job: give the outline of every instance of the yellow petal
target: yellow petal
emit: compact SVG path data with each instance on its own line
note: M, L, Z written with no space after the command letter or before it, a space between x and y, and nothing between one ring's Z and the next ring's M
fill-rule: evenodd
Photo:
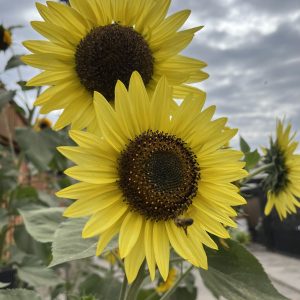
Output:
M169 258L170 254L169 243L168 235L165 226L165 222L155 222L153 225L153 245L155 257L155 259L161 275L164 280L166 281L169 271Z
M128 213L123 222L120 230L119 241L119 245L120 257L123 258L128 255L136 243L139 237L143 223L143 217L140 215L132 212Z
M70 168L65 171L65 174L75 179L86 182L95 184L99 184L112 183L117 181L119 177L116 170L112 168L108 167L103 167L93 168L86 168L78 166L75 166Z
M130 253L125 257L124 261L125 271L128 281L129 285L130 284L134 281L141 266L145 258L145 252L143 240L143 237L144 236L140 235L135 245L132 249Z
M118 201L122 201L122 195L119 189L113 189L115 190L108 191L98 195L96 197L86 196L85 198L77 200L68 207L64 212L64 216L74 218L88 216L97 213L97 212L106 208L114 204Z
M153 222L149 220L147 220L145 226L144 237L144 241L145 253L148 266L151 280L153 281L155 278L155 265L156 267L154 251L153 246Z
M106 231L110 227L115 225L119 219L123 217L128 210L128 206L122 201L117 201L117 202L110 206L98 212L92 216L86 224L83 230L82 234L83 238L88 238L102 233Z

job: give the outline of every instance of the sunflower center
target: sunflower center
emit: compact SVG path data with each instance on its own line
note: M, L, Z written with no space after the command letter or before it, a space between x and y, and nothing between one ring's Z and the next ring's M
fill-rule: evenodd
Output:
M129 142L125 149L121 152L118 163L119 181L119 186L123 193L125 200L131 209L150 219L157 221L173 219L177 217L187 210L191 203L197 192L197 188L200 177L200 169L195 155L185 142L176 136L157 131L148 130Z
M278 194L286 187L289 182L288 175L288 170L286 166L284 154L277 143L271 143L271 147L268 150L266 155L263 161L267 164L273 163L272 167L266 171L268 175L264 180L263 184L266 190L270 190L276 194Z
M107 100L113 101L114 97L114 91L117 81L120 80L128 87L130 78L133 71L138 71L143 79L145 86L151 80L153 73L153 57L150 49L147 43L143 37L131 27L114 24L104 26L100 26L93 29L81 40L77 47L75 55L75 67L81 83L89 92L97 91L104 95Z

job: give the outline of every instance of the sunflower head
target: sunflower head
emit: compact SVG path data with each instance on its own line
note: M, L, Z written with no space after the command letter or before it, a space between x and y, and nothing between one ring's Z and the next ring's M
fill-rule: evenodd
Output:
M7 29L0 25L0 50L4 51L11 45L12 41L11 32Z
M52 127L52 122L47 118L38 118L35 123L34 126L34 130L39 131L47 129Z
M99 131L93 132L70 131L70 136L79 146L59 147L59 151L77 164L64 172L80 182L57 193L58 196L77 199L64 213L67 217L91 216L84 228L82 234L85 238L100 235L97 250L97 255L101 254L106 245L118 233L120 257L125 260L125 270L130 283L134 280L142 263L146 257L152 281L155 276L156 264L165 282L169 273L170 244L180 256L199 267L207 268L207 260L203 245L216 249L217 245L210 237L208 232L227 239L229 235L224 226L236 226L231 218L237 214L231 206L244 204L245 200L238 194L238 188L232 183L248 174L243 169L245 163L240 161L243 153L223 147L236 133L235 129L224 130L227 119L223 118L211 121L216 107L210 107L202 111L204 100L189 97L171 113L172 99L172 90L164 76L158 83L153 95L149 98L142 77L135 71L131 77L128 90L120 80L116 86L115 108L113 108L101 94L95 93L94 102Z
M131 75L134 71L138 71L142 78L148 93L152 94L160 77L165 76L174 88L174 97L183 98L190 93L203 97L203 92L186 84L202 81L209 76L200 69L206 66L204 62L184 56L179 54L191 41L195 33L203 27L198 27L179 31L191 12L186 10L167 16L170 0L155 1L129 0L119 1L109 0L105 1L97 0L80 1L72 0L69 6L47 0L47 6L37 3L37 7L45 22L32 22L33 28L49 40L27 41L23 43L33 54L23 57L24 62L34 67L45 70L26 84L36 86L46 85L50 86L37 100L35 104L42 106L41 113L46 114L55 109L65 109L54 128L60 129L71 123L74 129L95 128L95 113L93 105L93 92L96 91L102 94L112 104L115 97L115 85L119 79L128 88Z
M295 134L291 134L291 124L289 124L285 127L284 122L277 120L277 127L275 142L271 137L270 142L270 147L264 150L265 154L264 163L271 166L266 170L267 175L263 182L263 186L267 192L268 201L265 210L265 214L268 215L271 211L274 205L281 219L286 217L288 213L296 212L295 206L298 206L298 202L294 196L300 195L295 181L298 173L299 156L294 154L294 152L299 144L294 141Z

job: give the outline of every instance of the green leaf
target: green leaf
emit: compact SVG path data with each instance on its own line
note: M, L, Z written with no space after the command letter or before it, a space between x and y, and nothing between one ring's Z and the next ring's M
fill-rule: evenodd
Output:
M140 290L138 294L137 300L144 300L151 296L150 300L159 300L160 298L160 297L155 290L156 289L142 289L144 290Z
M59 200L55 195L47 193L47 192L39 190L38 193L38 197L41 202L46 205L50 207L56 207L59 201ZM71 184L70 182L69 186Z
M25 253L33 256L47 264L49 263L50 256L51 254L49 244L45 244L35 241L27 232L24 225L17 225L19 226L15 227L14 234L14 238L17 248ZM11 258L14 259L14 257Z
M36 292L24 289L8 289L4 290L0 290L0 300L41 300L40 296L36 293Z
M174 293L174 294L171 295L170 300L183 300L181 299L188 300L196 300L197 296L197 288L195 287L193 287L192 291L190 291L185 287L178 287Z
M16 93L17 92L13 91L0 90L0 112L4 106L10 101L12 100Z
M10 282L6 283L8 282L0 282L0 289L4 288L10 285L11 283Z
M18 273L18 277L23 281L29 284L30 286L35 287L53 287L59 284L63 283L63 280L60 278L58 276L53 270L41 265L36 265L34 266L25 266L17 267Z
M5 208L1 208L0 206L0 234L1 232L3 227L7 225L8 223L8 219L7 210Z
M26 209L32 209L35 207L41 207L37 192L34 187L28 186L19 186L11 193L10 198L10 206L9 204L10 209L9 213L12 214L18 214L18 209L22 209L22 208L26 207Z
M50 266L54 266L62 263L74 260L90 257L95 255L96 251L97 240L96 238L84 239L82 237L82 230L87 220L86 218L82 218L78 219L71 219L62 223L55 232L54 239L52 246L52 251L53 259Z
M245 159L244 159L246 163L246 169L249 170L256 166L260 159L260 156L257 150L253 150L255 151L245 153Z
M5 70L11 69L17 67L21 65L25 65L25 63L19 58L23 55L15 55L11 57L8 61L5 67Z
M65 141L65 137L61 135L61 134L50 129L43 130L40 132L36 132L29 128L18 128L16 131L16 139L22 151L25 153L26 157L38 170L43 171L47 170L49 164L57 153L56 147L60 145L66 145Z
M246 153L250 151L250 147L246 141L241 137L243 136L240 136L240 148L243 153Z
M54 235L56 230L60 224L64 219L62 215L65 208L57 207L51 208L45 208L34 210L19 210L20 214L22 215L27 232L36 240L43 243L48 242L52 242L54 239Z
M219 251L207 250L209 270L199 270L205 284L217 298L222 296L230 300L288 300L275 289L267 275L264 271L261 265L255 257L242 246L231 240L225 240L229 247L227 250L221 246Z
M105 299L114 300L118 300L121 287L121 282L114 277L112 273L106 273L107 277L103 278L96 274L93 274L87 277L85 281L80 285L80 289L85 297L91 295L96 296L96 300L107 300Z

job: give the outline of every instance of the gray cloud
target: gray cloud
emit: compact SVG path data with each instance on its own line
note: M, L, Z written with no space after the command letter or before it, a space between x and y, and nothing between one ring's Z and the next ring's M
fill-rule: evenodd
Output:
M205 25L204 29L197 33L195 39L184 53L193 57L204 60L208 63L207 71L211 77L199 86L207 92L207 105L217 104L217 116L226 115L229 119L229 124L240 129L240 133L254 146L262 145L268 142L267 136L275 130L275 118L285 116L290 119L297 131L300 127L300 34L300 5L299 0L246 0L213 0L207 1L183 0L173 0L171 7L171 12L186 9L191 9L192 13L187 26ZM16 52L21 53L25 50L19 45L22 40L41 38L29 27L29 21L39 19L33 0L0 0L0 21L7 26L18 24L24 24L26 28L16 30L14 36ZM37 71L23 66L22 72L25 79L29 78ZM6 82L13 85L11 78L15 75L12 71L0 77ZM0 71L10 54L4 55L0 53Z

